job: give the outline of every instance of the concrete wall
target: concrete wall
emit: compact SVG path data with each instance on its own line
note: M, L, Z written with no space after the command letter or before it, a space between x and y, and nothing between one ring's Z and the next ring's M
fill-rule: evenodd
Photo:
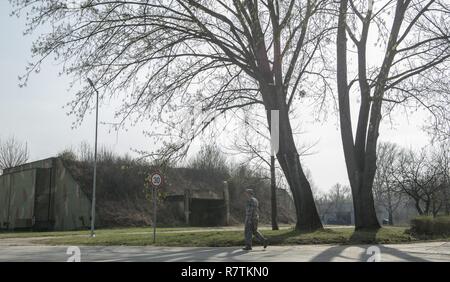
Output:
M4 177L0 177L0 229L5 229L7 228L8 214L9 210L10 188L10 181L11 177L9 176L2 176Z
M184 217L186 225L195 226L223 226L229 224L229 195L228 186L224 185L222 191L205 190L195 189L184 189L183 194L173 194L166 197L166 204L170 206L175 215L180 218Z
M29 228L33 223L34 206L34 202L35 182L36 174L35 170L28 170L9 175L11 176L11 188L9 210L9 215L10 229L25 228Z
M34 203L35 179L36 175L35 170L27 170L11 174L3 175L0 180L0 196L1 206L0 216L1 228L17 229L18 228L27 228L31 227L33 219Z
M90 222L90 217L91 203L87 196L82 192L80 187L66 168L62 164L60 160L56 160L55 188L54 209L55 230L66 230L77 229L89 226Z

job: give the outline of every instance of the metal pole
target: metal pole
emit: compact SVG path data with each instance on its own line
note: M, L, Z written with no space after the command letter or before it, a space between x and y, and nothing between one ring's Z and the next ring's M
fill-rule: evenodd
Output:
M156 193L156 187L154 187L153 190L153 201L154 209L153 214L154 212L153 221L153 242L155 245L156 239L156 217L157 203L156 198L157 200Z
M91 238L95 237L95 223L96 191L97 167L97 152L98 130L98 108L99 94L92 81L88 78L87 80L96 93L96 115L95 132L95 136L94 157L94 165L93 186L93 194L92 198L91 215Z

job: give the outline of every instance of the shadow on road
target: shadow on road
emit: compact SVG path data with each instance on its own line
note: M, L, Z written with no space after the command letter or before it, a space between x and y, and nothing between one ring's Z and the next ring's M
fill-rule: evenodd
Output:
M320 253L311 259L311 261L316 262L332 261L336 259L347 260L345 259L354 260L354 257L348 257L344 255L345 251L351 248L359 248L361 252L358 261L365 262L374 255L373 251L369 250L370 246L375 246L379 248L381 261L383 261L383 257L389 256L400 260L418 262L426 262L427 260L417 256L412 255L394 248L376 244L376 237L379 230L364 230L362 231L355 231L349 239L349 245L340 245L331 247Z
M169 261L173 262L182 261L182 262L189 261L207 261L215 258L220 260L233 261L239 261L238 257L249 252L241 250L241 248L213 248L215 249L207 248L203 249L193 248L194 249L189 248L179 251L171 251L164 254L164 249L157 253L151 252L145 253L145 250L141 250L137 253L124 252L116 251L112 260L111 257L111 250L106 250L107 248L104 250L97 250L96 259L102 259L102 251L105 251L105 261L114 261L118 262L123 261L131 261L162 262Z

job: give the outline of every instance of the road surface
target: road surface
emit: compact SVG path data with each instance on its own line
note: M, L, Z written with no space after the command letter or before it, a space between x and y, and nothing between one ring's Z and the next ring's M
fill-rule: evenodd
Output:
M271 246L266 250L256 246L253 251L246 252L237 247L223 247L219 248L201 247L158 247L104 246L82 246L80 248L80 261L101 261L105 262L136 261L150 262L154 261L181 262L201 261L212 262L241 262L250 261L254 262L287 261L296 261L300 262L307 261L365 261L369 259L383 261L414 261L418 262L429 261L445 261L450 262L450 242L428 242L421 243L386 245L375 245L375 247L368 245L355 245L351 246L335 245L308 245L286 246ZM68 246L46 246L28 243L28 239L1 239L0 244L0 261L67 261L74 253L67 254Z

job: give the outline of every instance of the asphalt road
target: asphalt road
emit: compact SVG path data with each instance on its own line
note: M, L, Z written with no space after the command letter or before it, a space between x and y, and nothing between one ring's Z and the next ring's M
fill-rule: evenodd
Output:
M363 261L371 260L382 261L414 261L418 262L427 261L445 261L450 262L450 242L427 242L423 243L384 245L355 245L351 246L331 245L270 246L266 251L259 247L255 247L251 252L246 252L237 247L215 248L181 247L156 247L102 246L89 247L85 246L80 246L80 261L148 261L165 261L169 262L182 261L221 261L230 262L251 261L255 262L284 261ZM77 250L68 253L68 246L16 245L0 240L4 242L0 246L0 261L65 261L77 254Z

